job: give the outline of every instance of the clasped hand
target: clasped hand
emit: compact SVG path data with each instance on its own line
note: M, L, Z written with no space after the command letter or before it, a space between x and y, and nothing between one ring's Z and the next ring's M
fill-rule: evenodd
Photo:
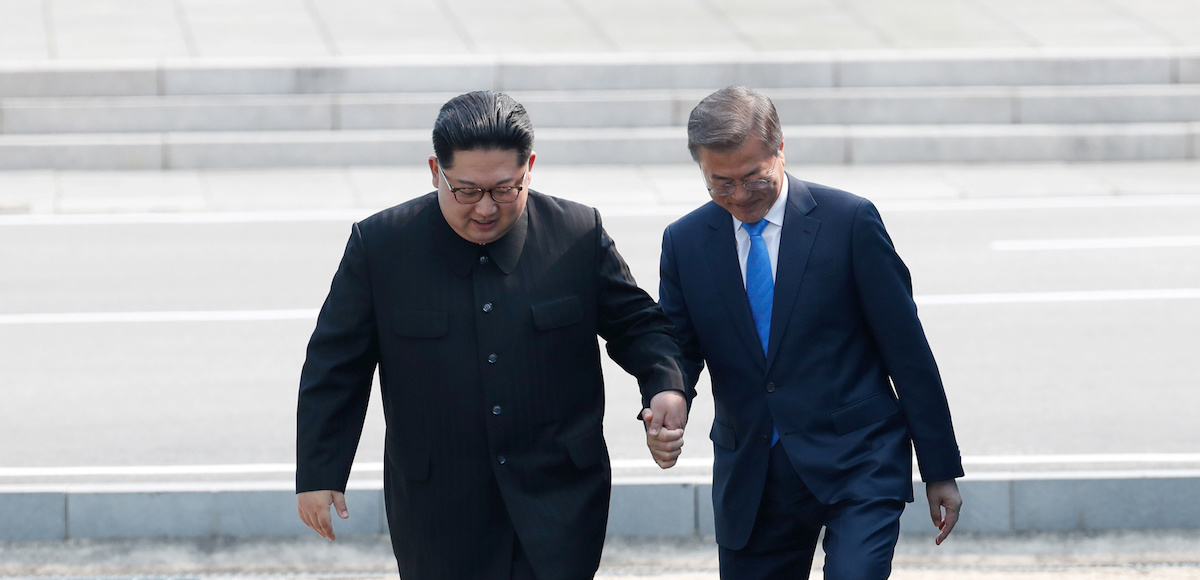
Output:
M657 393L651 400L649 408L643 409L641 416L646 428L647 445L655 462L664 470L674 466L680 454L683 443L684 428L687 421L687 402L682 392L671 390Z

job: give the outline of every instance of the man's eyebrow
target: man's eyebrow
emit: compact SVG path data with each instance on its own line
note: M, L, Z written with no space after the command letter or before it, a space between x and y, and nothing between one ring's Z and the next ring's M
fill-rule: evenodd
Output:
M520 176L515 176L500 181L492 185L492 187L512 187L511 182L518 179ZM456 180L459 184L474 188L483 188L471 179L456 178Z

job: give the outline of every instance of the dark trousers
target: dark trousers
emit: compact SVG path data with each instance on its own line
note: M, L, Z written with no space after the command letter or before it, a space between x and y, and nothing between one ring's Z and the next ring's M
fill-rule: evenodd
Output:
M826 555L824 570L826 580L880 580L888 578L899 533L899 519L905 504L900 500L856 499L824 504L817 500L800 478L787 456L782 444L775 444L771 450L766 484L750 539L740 551L719 547L720 573L722 580L792 580L808 578L821 528L826 528L822 545Z

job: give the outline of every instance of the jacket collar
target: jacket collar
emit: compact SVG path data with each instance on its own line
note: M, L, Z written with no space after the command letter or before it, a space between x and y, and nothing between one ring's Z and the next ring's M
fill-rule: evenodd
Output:
M529 215L533 205L529 199L525 208L510 231L497 241L487 244L477 244L462 238L450 226L435 202L433 214L436 244L446 263L457 276L464 277L468 275L481 256L488 256L504 274L511 274L520 259L528 233ZM530 198L534 192L530 191Z

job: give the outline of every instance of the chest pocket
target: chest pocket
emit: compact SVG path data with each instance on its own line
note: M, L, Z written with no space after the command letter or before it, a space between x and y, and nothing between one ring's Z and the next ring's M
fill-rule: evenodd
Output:
M531 306L534 325L537 329L545 331L568 326L582 320L583 314L581 302L577 296L568 296L563 298L537 304Z
M446 335L448 328L448 316L446 312L432 311L403 310L396 312L392 317L391 322L392 332L400 336L415 338L437 338Z

